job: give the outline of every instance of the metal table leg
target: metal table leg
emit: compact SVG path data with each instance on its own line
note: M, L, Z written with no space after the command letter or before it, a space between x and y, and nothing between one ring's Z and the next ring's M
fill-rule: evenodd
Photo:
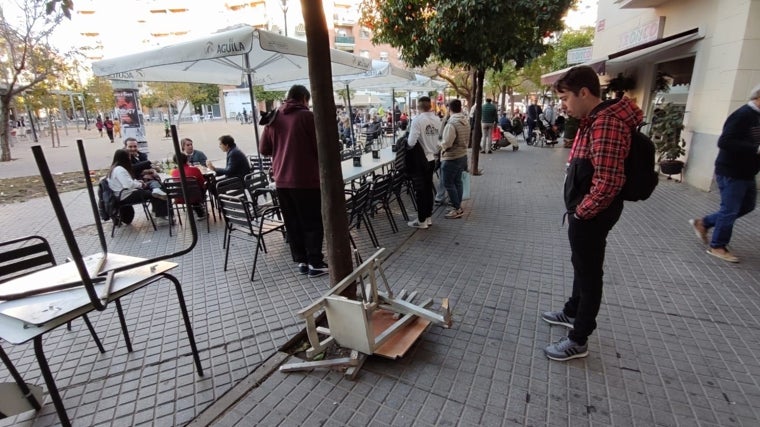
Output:
M70 427L71 423L68 417L64 406L53 377L43 351L42 342L42 337L41 335L34 338L34 347L39 366L48 389L48 392L52 399L62 425L65 427Z

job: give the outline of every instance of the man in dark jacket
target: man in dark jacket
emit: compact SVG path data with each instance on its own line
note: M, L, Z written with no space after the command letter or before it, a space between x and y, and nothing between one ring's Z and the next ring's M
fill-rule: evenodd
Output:
M642 121L643 113L630 99L625 98L603 102L600 98L600 84L596 72L586 65L569 69L555 84L554 89L568 114L581 120L580 127L571 150L564 191L568 222L568 232L574 276L571 296L562 310L542 313L542 318L549 323L569 327L569 335L543 349L547 357L554 360L562 361L588 356L588 337L596 327L596 317L600 307L603 284L603 266L607 235L618 220L622 212L623 202L620 192L625 181L624 163L629 151L632 130Z
M245 176L251 172L250 164L245 154L237 147L233 137L228 135L224 135L219 138L219 146L222 151L226 153L226 168L216 168L210 160L205 161L207 168L215 172L217 176L223 175L227 177L237 177L243 180Z
M725 121L722 133L718 140L719 151L715 163L715 177L720 191L721 201L719 210L702 218L689 220L696 234L704 243L708 243L707 233L710 228L715 227L706 253L729 262L739 262L739 258L730 253L727 247L731 239L734 222L739 218L754 210L756 203L757 191L755 177L760 169L760 84L751 91L749 102L732 113Z
M537 125L538 120L539 116L543 112L541 107L538 105L536 100L532 100L534 101L527 107L526 114L527 117L526 120L528 127L528 137L526 141L530 144L532 144L534 137L534 130Z
M277 189L278 198L283 214L293 261L297 263L300 273L314 277L328 274L328 267L324 260L322 249L324 233L321 212L321 197L316 133L313 114L309 109L310 93L303 85L293 85L289 91L286 100L263 130L259 146L259 154L272 157L272 170Z
M142 177L143 172L152 168L152 162L148 160L147 154L140 152L139 149L137 140L133 137L127 137L124 142L125 149L129 152L132 167L132 171L136 177Z

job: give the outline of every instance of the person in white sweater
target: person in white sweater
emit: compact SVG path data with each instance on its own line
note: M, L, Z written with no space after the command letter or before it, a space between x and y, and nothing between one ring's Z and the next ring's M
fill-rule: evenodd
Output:
M441 124L439 117L431 110L432 106L430 97L424 96L418 99L417 105L420 112L412 121L409 136L407 142L409 151L406 156L414 156L413 150L418 143L421 148L420 163L418 168L412 172L418 215L418 219L408 222L409 227L425 229L432 225L431 219L434 200L433 176L435 155L439 150L438 144Z
M118 196L121 204L126 205L135 204L150 199L153 207L154 214L159 218L165 219L168 213L166 201L166 194L161 188L160 182L153 180L146 181L134 179L129 152L123 148L115 151L112 163L108 177L108 183L114 194Z

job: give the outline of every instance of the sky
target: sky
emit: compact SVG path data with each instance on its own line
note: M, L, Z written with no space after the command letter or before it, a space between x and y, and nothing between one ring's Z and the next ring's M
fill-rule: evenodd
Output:
M56 30L52 41L63 51L69 51L74 47L88 42L93 44L98 38L102 43L102 48L88 52L86 56L109 58L138 52L145 49L201 37L244 20L248 21L269 19L273 25L282 25L283 14L278 1L271 0L267 1L267 15L247 13L245 9L236 13L225 13L224 4L246 3L242 0L130 0L126 2L116 2L100 0L74 0L74 6L77 11L97 10L96 14L88 15L73 13L71 21L67 20ZM566 24L569 28L576 29L582 26L595 26L598 0L579 0L576 10L570 10L565 20ZM173 20L169 15L161 25L152 24L148 10L156 6L170 8L187 8L190 12L175 14L177 18ZM296 20L300 21L300 1L290 0L288 10L288 22L291 27ZM83 31L98 33L97 37L85 37L79 34ZM171 33L159 38L151 37L149 33ZM144 24L137 24L142 19L148 21ZM330 16L331 12L327 11L326 15Z

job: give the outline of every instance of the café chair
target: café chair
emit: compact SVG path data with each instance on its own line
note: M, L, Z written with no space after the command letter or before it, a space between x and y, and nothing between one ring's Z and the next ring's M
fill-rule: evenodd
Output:
M179 225L182 225L181 210L184 208L188 216L188 220L192 220L194 214L189 211L195 205L203 206L204 212L208 216L205 200L205 193L198 182L194 178L190 177L186 181L186 191L189 199L189 203L184 200L182 192L181 181L177 178L168 178L163 181L163 186L164 190L167 195L167 209L169 216L169 233L172 237L172 227L174 223L174 214L176 210ZM207 229L207 233L210 233L210 227L208 217L206 221Z
M285 226L284 221L280 220L280 206L272 206L260 212L256 212L251 203L242 196L234 196L226 194L220 194L219 199L225 223L226 233L224 271L227 271L231 237L239 238L243 240L252 241L251 237L255 239L256 247L250 280L254 281L256 267L259 251L267 252L264 236L273 232L280 232L286 240Z
M392 176L387 174L375 176L373 180L370 195L370 200L369 204L370 208L370 214L375 215L373 214L382 210L384 211L388 220L392 230L394 233L398 231L398 227L396 223L390 208L391 196L393 195L392 188Z
M364 224L372 243L373 247L380 247L379 242L369 217L371 187L372 183L369 181L365 181L355 191L345 190L349 196L346 203L349 227L349 231L353 229L359 229Z
M244 183L240 178L234 177L227 177L217 181L215 188L216 192L216 205L218 209L220 217L223 217L223 212L220 200L220 196L226 194L234 197L241 196L245 197L245 188ZM227 234L228 230L225 226L225 233L223 239L223 248L225 247L227 239Z
M43 237L33 235L0 242L0 289L5 282L57 264L48 241ZM42 409L40 403L32 393L1 346L0 348L0 358L31 406L36 410ZM85 313L82 317L100 352L105 354L105 350L87 315ZM71 330L70 321L67 325L67 329Z
M244 177L244 184L247 191L249 199L253 205L253 207L257 212L261 210L278 204L276 200L276 191L270 187L269 181L265 173L260 170L256 170ZM264 203L259 203L259 199L263 197L265 201ZM271 200L266 201L267 198L271 198Z
M111 236L113 239L116 227L120 227L122 223L131 224L134 217L134 210L133 206L138 204L142 206L144 212L146 217L151 223L155 232L157 227L150 211L150 199L143 198L142 200L131 204L122 203L121 198L121 192L126 190L122 190L118 194L114 193L109 184L107 178L102 178L98 185L98 193L101 199L106 206L104 206L112 223Z

